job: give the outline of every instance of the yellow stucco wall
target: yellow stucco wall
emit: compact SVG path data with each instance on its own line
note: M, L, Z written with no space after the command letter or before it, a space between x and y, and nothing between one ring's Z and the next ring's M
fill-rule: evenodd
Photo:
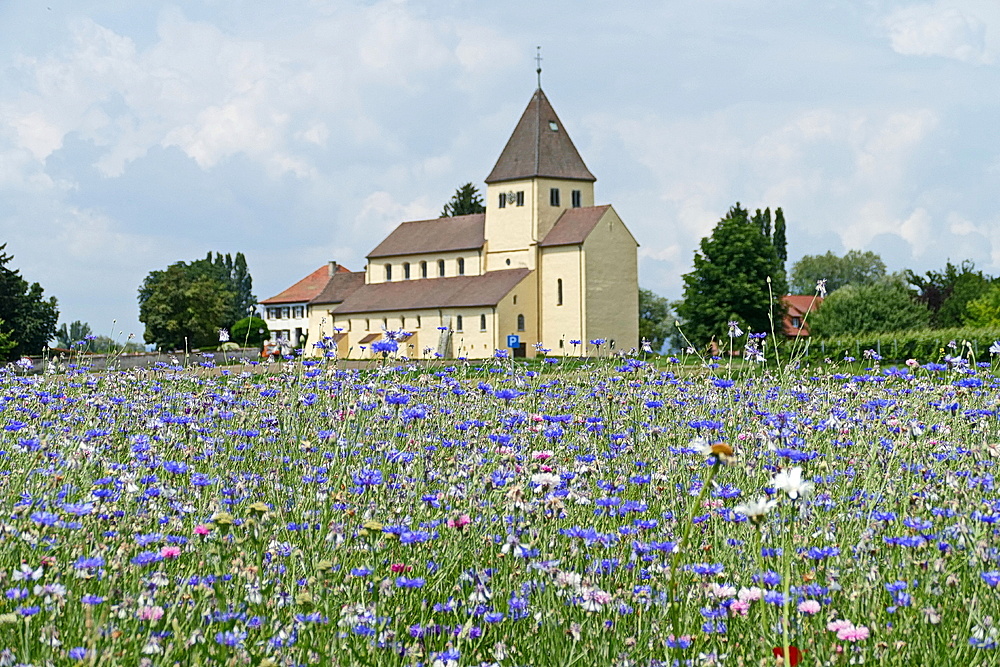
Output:
M506 337L510 334L517 334L520 338L521 342L526 343L526 357L534 357L536 353L534 344L539 341L538 298L537 272L533 272L526 277L497 304L498 323L496 349L506 349ZM523 332L517 329L518 315L524 315L525 325Z
M438 270L438 260L445 260L445 277L453 277L459 275L458 268L458 259L462 258L465 262L464 276L480 275L484 271L482 254L478 249L458 252L449 252L376 258L370 261L366 268L366 284L372 284L386 282L386 273L385 268L387 264L392 266L392 282L398 282L404 280L405 272L404 263L410 263L410 280L421 279L421 261L427 261L428 279L440 277Z
M538 178L487 184L486 221L487 254L486 271L523 266L533 270L537 268L536 244L544 238L564 210L572 206L572 191L580 190L581 207L594 206L594 186L593 182ZM499 208L499 196L511 192L524 192L524 206L508 202L504 208ZM554 187L560 190L560 205L551 206L551 191Z
M613 351L609 345L604 348L605 352L628 350L638 345L638 306L637 243L612 207L605 214L583 244L586 284L585 344L591 339L603 338L616 343Z
M550 351L548 355L562 355L573 354L573 347L568 341L583 339L586 308L583 288L585 277L584 255L580 245L572 246L561 246L541 249L539 275L540 339ZM559 304L558 280L562 281L562 305Z

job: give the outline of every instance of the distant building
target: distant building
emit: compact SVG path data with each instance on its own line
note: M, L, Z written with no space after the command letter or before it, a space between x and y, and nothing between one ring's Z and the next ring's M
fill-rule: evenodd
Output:
M787 295L781 298L786 308L786 313L783 324L785 336L789 338L802 337L808 337L810 334L808 329L807 314L818 309L824 298L813 295Z
M537 343L554 355L594 354L598 349L588 341L602 338L601 355L638 346L637 242L611 205L594 206L594 176L589 171L541 88L537 89L486 181L486 213L402 223L368 254L365 271L347 276L314 274L265 302L268 325L300 342L306 331L309 343L335 343L339 357L370 357L370 345L390 331L407 331L399 352L415 359L430 356L486 358L507 347L508 335L518 336L513 356L535 357Z

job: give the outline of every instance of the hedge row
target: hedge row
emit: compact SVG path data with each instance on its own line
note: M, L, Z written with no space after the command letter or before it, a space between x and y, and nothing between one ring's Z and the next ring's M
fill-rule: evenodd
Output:
M1000 339L1000 327L982 328L963 327L947 329L922 329L880 333L874 332L847 337L825 338L803 338L787 341L781 355L786 359L793 358L805 363L822 363L827 359L840 362L846 357L853 357L859 360L863 359L866 350L873 350L881 356L884 362L902 362L911 358L923 363L941 361L946 355L970 357L977 361L984 361L990 358L989 348Z

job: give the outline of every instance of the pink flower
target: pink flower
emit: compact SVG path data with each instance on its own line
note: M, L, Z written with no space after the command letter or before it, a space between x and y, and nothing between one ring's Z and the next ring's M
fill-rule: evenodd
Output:
M471 519L469 515L463 514L457 517L448 519L447 523L448 527L453 528L458 528L460 529L471 523Z
M553 457L553 452L550 450L544 450L533 453L533 457L535 460L544 461L548 459Z
M738 614L742 616L747 616L750 605L749 601L740 600L736 600L730 604L729 608L731 612L734 616Z
M164 614L164 609L159 606L143 606L138 611L138 615L141 620L150 620L155 621L162 618Z
M407 565L399 563L395 563L390 565L390 571L397 574L411 571L413 569L412 566Z
M210 527L204 524L198 524L194 529L194 533L198 535L203 536L207 535L211 531Z
M161 549L160 553L162 557L168 559L172 559L178 557L181 553L181 548L176 546L166 546Z
M843 629L849 628L853 628L855 626L852 622L845 620L835 620L828 623L826 627L828 631L834 632L838 632Z
M869 638L869 629L865 626L852 626L850 627L840 629L837 633L838 639L847 641L856 642Z
M821 606L819 602L814 600L805 600L799 604L798 607L799 612L811 615L817 613L821 610Z

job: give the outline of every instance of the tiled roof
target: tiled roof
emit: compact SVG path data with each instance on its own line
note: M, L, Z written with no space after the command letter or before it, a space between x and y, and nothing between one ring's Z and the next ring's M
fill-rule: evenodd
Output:
M495 165L485 182L490 183L534 177L546 177L590 181L596 180L583 161L569 136L541 88L535 92Z
M818 309L823 301L822 297L810 295L787 295L781 298L786 308L786 313L783 323L784 332L787 337L810 336L808 323L805 319L805 315ZM795 327L792 321L795 317L800 318L800 327Z
M531 272L528 268L491 271L477 276L465 276L442 278L409 280L363 285L353 292L336 310L336 314L411 310L433 308L489 306L495 305Z
M610 204L600 206L565 209L552 228L539 245L542 247L580 244L584 241L610 207Z
M445 217L429 220L405 222L401 224L373 250L367 255L368 259L383 257L476 249L481 248L485 242L485 213L461 216Z
M821 297L810 295L787 295L782 298L789 314L797 315L801 315L818 309L823 300Z
M350 273L350 270L332 261L319 268L277 295L261 301L262 305L268 305L309 301L322 292L333 275L337 274Z
M347 297L364 284L365 277L365 273L363 272L350 272L338 273L331 277L322 291L316 296L310 300L310 304L334 304L343 302Z

